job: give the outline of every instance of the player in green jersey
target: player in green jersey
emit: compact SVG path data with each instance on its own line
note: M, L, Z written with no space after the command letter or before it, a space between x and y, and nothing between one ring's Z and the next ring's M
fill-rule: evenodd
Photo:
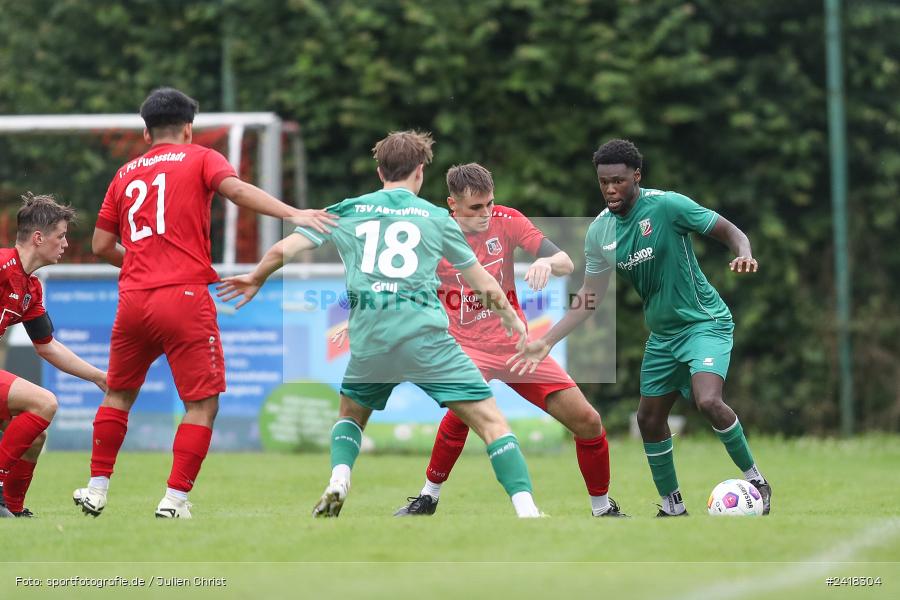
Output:
M383 410L394 387L405 380L416 384L440 404L448 407L484 440L494 470L520 517L541 516L533 501L531 481L526 464L517 442L477 367L448 333L448 318L438 297L436 267L444 256L458 270L487 306L498 313L508 334L518 336L520 349L524 347L526 329L495 279L481 266L450 212L418 197L425 166L432 160L431 135L407 130L392 133L373 147L377 170L384 187L376 192L345 200L326 209L340 218L335 228L325 234L301 227L271 248L251 274L223 279L219 294L225 301L242 296L237 308L249 301L268 277L300 251L315 248L330 240L338 248L346 269L346 283L351 306L349 322L351 357L341 387L339 418L331 434L332 478L312 513L317 517L338 516L349 490L351 470L361 447L362 432L373 410Z
M661 498L660 517L686 515L675 472L672 436L668 426L668 415L680 395L693 400L715 430L736 465L763 495L765 515L770 511L771 487L756 465L736 413L723 401L723 390L730 358L734 325L730 311L699 268L690 239L691 232L702 233L726 245L737 256L728 265L734 273L753 273L759 270L747 236L728 220L679 193L640 188L642 156L629 140L612 140L601 146L592 158L606 207L588 229L585 245L586 265L584 282L575 308L540 339L528 344L526 350L509 359L514 371L527 372L534 369L558 341L587 319L606 293L613 268L632 285L642 299L646 324L650 330L641 370L640 386L641 396L637 417L653 479Z

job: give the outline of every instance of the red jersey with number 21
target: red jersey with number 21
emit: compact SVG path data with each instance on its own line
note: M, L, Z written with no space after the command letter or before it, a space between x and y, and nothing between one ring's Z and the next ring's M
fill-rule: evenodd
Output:
M199 145L162 143L154 146L144 155L123 165L114 176L102 204L96 226L119 236L126 251L119 281L119 291L147 289L180 284L207 284L217 280L218 276L211 265L210 228L210 209L212 197L222 180L237 173L224 157L216 151Z
M495 204L488 229L484 232L464 233L478 260L499 283L507 297L514 304L521 321L527 322L515 296L514 255L516 247L520 248L535 256L545 235L530 220L517 210ZM486 309L465 282L460 272L445 259L438 264L437 274L440 279L439 294L449 317L449 332L461 345L492 349L514 345L515 341L507 335L496 312Z

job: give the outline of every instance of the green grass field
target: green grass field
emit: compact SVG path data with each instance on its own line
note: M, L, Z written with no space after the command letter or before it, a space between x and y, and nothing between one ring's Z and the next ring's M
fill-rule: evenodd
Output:
M427 456L362 455L356 465L351 495L339 520L314 520L309 516L330 472L327 455L211 454L192 497L193 521L157 521L152 513L163 492L171 456L157 453L126 453L120 457L105 513L98 520L83 516L71 503L71 491L86 481L87 453L48 453L43 456L26 503L40 518L2 521L0 597L224 597L247 598L312 597L486 597L741 598L900 597L900 507L897 469L900 464L900 438L883 436L844 441L751 439L755 456L774 486L773 514L766 518L713 518L706 514L706 496L718 481L738 475L718 441L706 435L676 440L676 463L691 518L654 520L656 496L639 442L613 440L613 495L632 520L593 519L571 445L558 454L528 457L538 503L549 519L519 521L482 453L465 453L443 491L438 513L432 518L395 519L391 512L421 487ZM49 587L48 577L141 577L154 583L138 588ZM881 577L881 585L870 587L827 587L826 577ZM192 585L194 576L226 578L227 588ZM157 577L188 578L191 587L162 587ZM16 584L16 576L41 578L41 587Z

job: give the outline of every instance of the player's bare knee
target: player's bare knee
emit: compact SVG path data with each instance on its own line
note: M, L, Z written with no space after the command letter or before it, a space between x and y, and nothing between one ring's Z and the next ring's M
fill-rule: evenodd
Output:
M642 433L648 433L656 429L656 426L659 421L656 416L651 410L646 410L638 409L636 416L639 428Z
M203 415L207 423L207 426L211 428L213 427L218 411L218 406L212 408L208 408L204 410Z
M139 390L115 390L109 389L101 402L101 406L112 408L129 412L137 397Z
M339 419L352 421L363 430L365 429L368 419L371 414L371 410L359 404L346 396L342 395L339 410Z
M212 428L218 411L218 398L209 398L205 400L184 402L186 414L183 422Z
M34 413L49 421L54 417L58 407L58 401L55 395L48 390L42 389L40 393L35 395L29 405L29 411Z
M723 404L723 400L720 394L710 393L708 394L700 394L695 396L695 400L698 410L705 414L711 414L716 412Z
M205 415L211 420L209 421L214 421L217 416L219 407L218 402L216 402L206 406L203 408Z
M578 422L570 427L574 435L582 439L592 439L601 435L602 431L602 422L599 414L593 407L589 406L579 414Z
M668 415L652 413L641 418L640 412L638 418L639 429L642 437L645 441L658 441L668 437Z

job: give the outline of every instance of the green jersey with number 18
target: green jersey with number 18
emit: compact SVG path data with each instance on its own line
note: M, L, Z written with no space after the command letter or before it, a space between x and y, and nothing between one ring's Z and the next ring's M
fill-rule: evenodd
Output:
M404 188L394 188L347 199L326 209L341 217L328 235L300 226L294 230L319 246L328 241L335 243L345 267L347 291L351 305L349 323L352 355L362 357L383 354L404 340L448 327L448 318L438 296L437 266L443 256L458 270L475 265L476 258L459 227L447 210L434 205Z
M664 337L675 335L694 324L704 322L731 321L731 313L715 289L700 270L689 235L692 231L707 235L718 219L718 214L675 192L641 188L639 197L627 215L622 218L606 209L597 217L588 230L585 243L586 275L596 276L615 266L618 273L632 284L643 301L646 324L653 334Z

